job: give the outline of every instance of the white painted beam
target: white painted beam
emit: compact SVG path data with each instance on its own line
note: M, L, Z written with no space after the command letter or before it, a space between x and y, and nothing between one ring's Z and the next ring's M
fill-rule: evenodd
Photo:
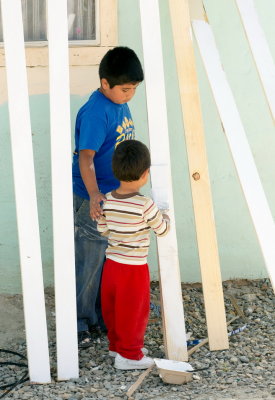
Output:
M59 381L78 377L78 357L76 311L75 263L74 254L73 203L72 196L71 159L72 154L71 145L70 102L69 77L68 36L67 7L67 0L48 0L48 34L49 56L50 100L51 144L52 190L53 223L54 253L55 288L56 324L57 358L58 376Z
M11 139L14 177L20 257L26 337L30 381L40 383L51 382L44 294L38 215L33 156L31 128L24 46L21 0L1 0L6 66Z
M275 292L275 225L273 219L250 148L235 101L220 60L213 33L209 25L202 21L193 21L193 28L198 44L200 52L219 113L225 132L235 165L248 207L256 232L273 288Z
M253 0L236 0L237 5L246 34L262 84L274 122L275 120L275 65L263 30L260 24Z
M169 359L183 361L188 359L187 350L183 307L182 303L181 284L179 265L173 201L168 128L164 76L160 26L158 0L140 0L140 6L142 37L144 61L146 92L150 145L152 164L151 182L153 191L158 203L169 203L169 214L171 222L171 231L163 238L157 238L160 278L164 324L164 333L166 354Z

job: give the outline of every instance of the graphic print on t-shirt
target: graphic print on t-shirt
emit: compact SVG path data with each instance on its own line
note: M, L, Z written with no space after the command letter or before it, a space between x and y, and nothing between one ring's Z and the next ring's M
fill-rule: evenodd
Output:
M118 125L117 129L116 130L119 134L119 135L116 140L115 149L117 146L117 145L125 140L135 139L135 132L134 125L132 119L129 119L125 116L123 121L121 125Z

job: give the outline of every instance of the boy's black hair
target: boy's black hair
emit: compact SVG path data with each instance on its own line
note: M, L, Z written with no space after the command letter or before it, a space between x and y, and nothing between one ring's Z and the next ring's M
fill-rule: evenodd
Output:
M118 180L126 182L134 181L138 180L145 171L150 168L151 162L149 150L145 144L139 141L135 140L125 140L118 145L114 152L112 160L112 166L114 175Z
M102 59L99 66L99 75L100 79L105 78L108 82L112 89L115 85L119 85L127 83L137 83L143 81L144 77L143 70L140 62L135 52L131 49L127 47L123 47L119 46L112 49L107 52Z

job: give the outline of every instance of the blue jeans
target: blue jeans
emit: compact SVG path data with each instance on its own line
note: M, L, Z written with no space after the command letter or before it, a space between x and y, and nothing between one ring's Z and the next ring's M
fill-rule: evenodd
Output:
M104 326L101 312L100 301L100 285L102 269L105 259L105 251L107 247L107 239L101 236L97 229L97 222L92 220L90 216L90 210L89 201L74 194L74 214L75 236L75 256L76 278L77 314L77 321L78 331L88 330L90 325L95 325Z

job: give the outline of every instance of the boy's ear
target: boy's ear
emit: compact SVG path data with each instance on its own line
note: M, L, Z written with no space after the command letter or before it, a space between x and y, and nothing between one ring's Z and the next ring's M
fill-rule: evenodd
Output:
M141 177L143 178L147 176L149 173L150 169L146 169L143 173Z
M108 79L102 78L101 81L101 87L105 90L110 88L109 84L107 80Z

